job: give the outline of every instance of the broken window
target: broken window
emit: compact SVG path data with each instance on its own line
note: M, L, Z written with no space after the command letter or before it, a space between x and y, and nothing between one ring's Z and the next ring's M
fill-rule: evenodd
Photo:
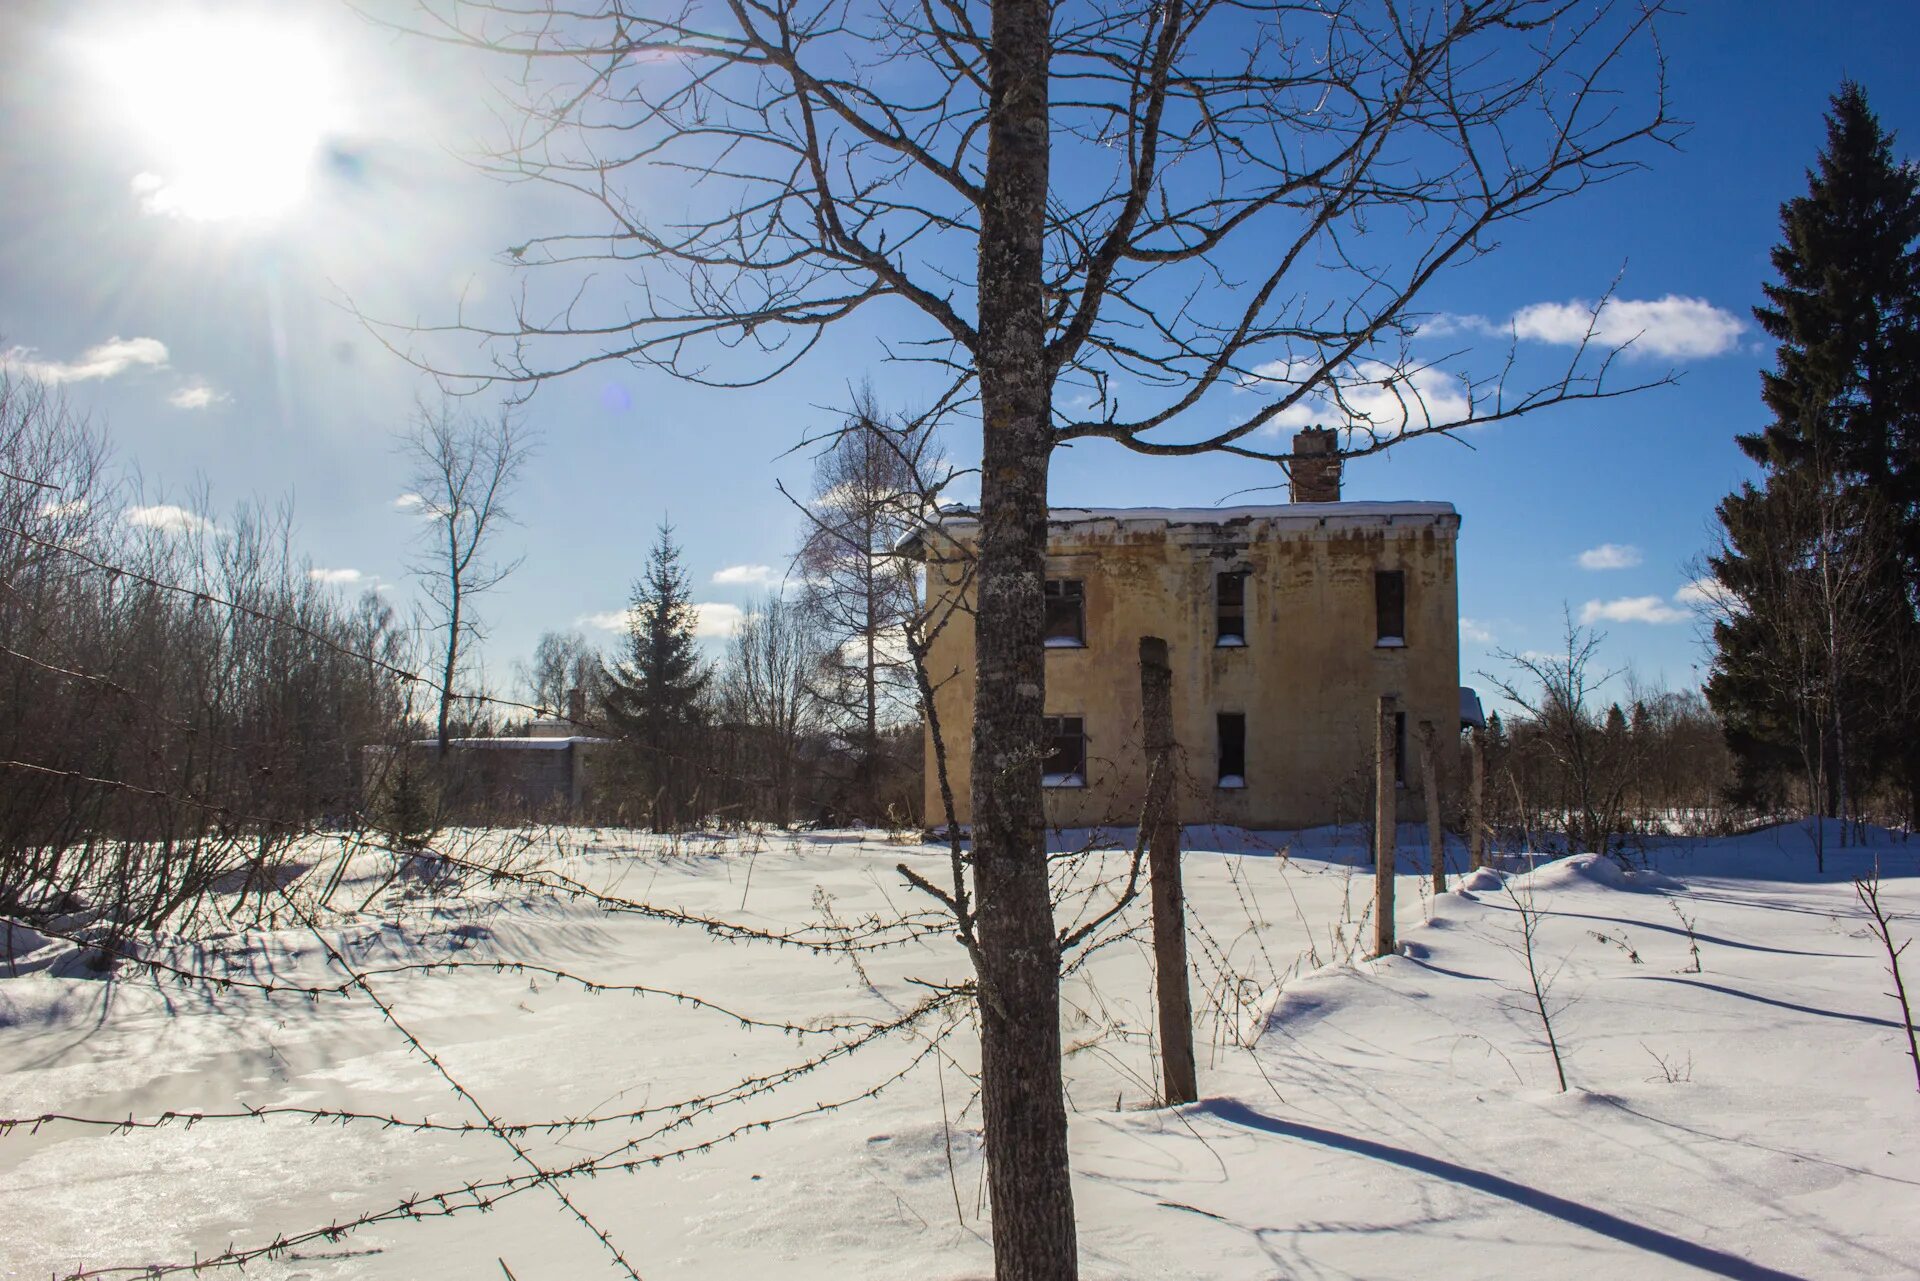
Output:
M1217 713L1218 761L1218 787L1230 789L1246 787L1246 765L1245 742L1246 720L1244 713L1224 713Z
M1382 570L1375 573L1376 619L1376 644L1382 646L1405 646L1406 628L1405 611L1406 595L1404 571Z
M1043 785L1049 787L1084 787L1086 777L1086 743L1083 718L1075 716L1048 716L1044 720L1045 752L1043 759Z
M1216 577L1216 645L1222 647L1237 647L1245 645L1245 600L1247 575L1245 571L1220 572Z
M1068 579L1048 579L1045 584L1045 621L1044 644L1048 647L1082 647L1085 643L1084 584L1082 580Z

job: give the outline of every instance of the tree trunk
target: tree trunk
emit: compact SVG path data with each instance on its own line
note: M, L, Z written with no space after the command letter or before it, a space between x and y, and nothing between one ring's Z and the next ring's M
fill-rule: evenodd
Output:
M1430 721L1422 721L1420 727L1420 763L1433 891L1436 895L1446 893L1446 866L1444 838L1436 764L1435 727Z
M1159 1037L1163 1072L1163 1101L1169 1106L1198 1101L1187 960L1176 778L1177 758L1173 726L1171 678L1166 641L1156 637L1142 637L1139 642L1143 743L1151 774L1145 817L1151 823L1149 860Z
M1469 824L1470 868L1477 870L1486 865L1487 837L1484 796L1486 756L1484 727L1475 726L1470 731L1470 801Z
M982 1054L981 1083L997 1281L1076 1281L1077 1255L1061 1066L1058 946L1050 903L1041 780L1044 698L1043 593L1047 539L1047 483L1052 437L1043 273L1043 234L1049 175L1049 5L1043 0L994 0L989 59L988 148L978 266L979 329L977 362L982 423L981 523L976 616L976 689L972 791Z
M868 626L865 637L865 669L864 673L865 695L864 747L861 765L861 803L865 822L872 823L878 821L880 814L877 792L879 741L878 732L876 626L871 605L873 599L870 572Z
M461 619L462 600L458 572L452 574L450 583L449 634L446 647L439 702L436 743L436 757L443 763L449 751L449 724L456 668Z
M1375 813L1376 902L1375 906L1376 956L1391 956L1396 950L1395 910L1395 889L1397 821L1397 783L1395 719L1397 699L1391 694L1380 696L1377 731Z

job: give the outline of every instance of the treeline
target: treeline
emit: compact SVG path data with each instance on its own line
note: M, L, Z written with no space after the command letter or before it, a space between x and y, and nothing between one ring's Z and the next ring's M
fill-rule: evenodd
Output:
M1640 836L1721 834L1774 816L1743 801L1733 790L1734 765L1722 724L1700 693L1652 687L1600 666L1602 634L1568 623L1561 647L1554 653L1500 654L1510 673L1491 680L1508 713L1490 712L1483 732L1485 818L1498 845L1511 849L1616 852Z
M849 418L821 445L808 497L793 504L804 522L784 588L748 605L716 661L705 656L691 586L672 528L663 525L629 601L627 634L610 653L600 654L577 632L544 635L523 675L528 701L617 740L597 758L593 816L673 831L697 824L753 822L912 826L921 824L922 742L917 687L906 637L916 606L915 566L895 549L922 521L932 496L922 478L943 470L926 423L884 416L863 393Z
M244 505L220 526L180 506L136 504L110 470L106 434L70 410L55 390L0 371L0 913L44 912L85 895L97 914L128 926L151 925L195 904L214 886L270 876L296 835L352 817L366 788L363 747L399 733L406 711L407 636L376 595L350 602L316 579L290 549L290 511Z

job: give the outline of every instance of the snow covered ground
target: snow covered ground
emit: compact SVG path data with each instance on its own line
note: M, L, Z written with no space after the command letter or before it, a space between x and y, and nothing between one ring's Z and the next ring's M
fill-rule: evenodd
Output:
M1187 836L1202 1104L1156 1111L1147 955L1135 935L1104 946L1067 981L1066 1039L1083 1272L1088 1278L1915 1277L1920 1264L1920 1099L1880 953L1847 880L1879 861L1899 936L1920 934L1920 847L1879 834L1868 848L1829 852L1829 875L1817 876L1804 830L1657 845L1634 877L1587 855L1435 898L1422 890L1420 836L1408 828L1399 895L1403 956L1364 962L1371 883L1355 833L1262 834L1195 828ZM952 940L927 937L857 959L737 941L512 885L455 898L402 880L365 915L327 913L311 931L292 916L194 946L149 943L147 957L269 986L340 985L349 962L390 1012L359 990L330 997L84 974L66 945L18 934L0 972L0 1115L149 1120L163 1114L294 1106L445 1123L429 1131L283 1114L118 1132L60 1120L0 1136L0 1277L192 1262L412 1203L417 1211L251 1262L245 1275L275 1279L618 1276L609 1251L574 1214L596 1223L642 1277L981 1278L990 1275L972 1035L957 1009L780 1078L966 976ZM940 880L945 851L848 833L660 842L628 833L573 831L538 852L547 866L614 894L777 930L922 908L894 865ZM1538 941L1571 1090L1560 1095L1517 947L1523 903L1542 912ZM521 1154L549 1169L593 1158L635 1169L536 1185ZM551 971L699 996L725 1010L640 993L589 991ZM512 960L540 969L377 972L426 960ZM602 1116L596 1125L488 1134L476 1108L507 1124ZM355 867L333 902L358 905L380 869ZM711 1110L656 1110L732 1088L747 1097ZM866 1021L804 1037L773 1024Z

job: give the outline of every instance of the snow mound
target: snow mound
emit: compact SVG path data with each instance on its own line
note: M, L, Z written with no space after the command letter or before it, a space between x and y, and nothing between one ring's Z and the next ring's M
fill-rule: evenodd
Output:
M1612 857L1595 853L1581 853L1544 864L1520 879L1530 889L1575 889L1589 886L1629 892L1664 892L1686 889L1685 883L1654 871L1629 869Z
M0 963L12 967L24 967L36 954L55 945L55 941L21 922L8 918L0 918Z
M1456 882L1455 889L1460 892L1498 892L1504 884L1504 877L1492 867L1483 867L1467 873Z
M57 978L96 979L107 977L120 957L139 957L138 944L126 937L126 931L101 924L86 924L73 931L71 938L49 936L21 922L0 917L0 974L14 976L44 971Z

